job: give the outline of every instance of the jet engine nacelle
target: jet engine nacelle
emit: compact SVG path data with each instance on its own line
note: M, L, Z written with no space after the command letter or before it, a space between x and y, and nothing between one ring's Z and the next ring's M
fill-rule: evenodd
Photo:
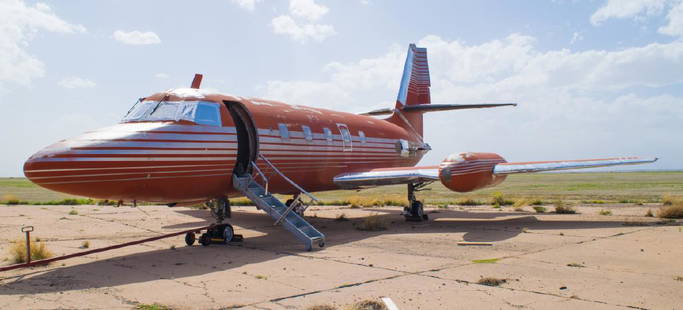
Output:
M500 155L493 153L478 153L466 152L468 153L451 154L442 161L439 168L439 176L442 184L451 190L458 192L467 192L499 184L505 180L506 175L493 175L494 165L507 162Z

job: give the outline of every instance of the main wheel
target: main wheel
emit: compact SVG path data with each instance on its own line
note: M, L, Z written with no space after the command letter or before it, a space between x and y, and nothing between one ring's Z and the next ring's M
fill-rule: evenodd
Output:
M187 246L191 246L195 243L196 237L194 233L192 232L187 232L185 236L185 241L187 245Z
M231 242L234 236L234 231L233 227L229 224L227 224L224 229L223 232L223 236L226 243Z
M205 233L201 235L199 239L199 243L203 245L203 246L207 246L210 245L211 242L210 237L208 234Z

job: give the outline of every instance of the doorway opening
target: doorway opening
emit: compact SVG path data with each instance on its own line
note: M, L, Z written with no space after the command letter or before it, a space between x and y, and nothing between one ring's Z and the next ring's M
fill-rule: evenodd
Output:
M249 174L252 172L252 167L251 163L256 161L256 158L258 154L258 136L251 116L246 108L242 103L230 101L223 101L229 111L235 125L237 137L238 150L236 163L232 174L240 175Z

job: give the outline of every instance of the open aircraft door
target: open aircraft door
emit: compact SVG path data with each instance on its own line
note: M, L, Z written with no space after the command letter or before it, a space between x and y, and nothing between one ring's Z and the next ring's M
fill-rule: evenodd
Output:
M242 103L231 101L223 101L229 111L235 125L238 147L237 158L233 173L239 175L250 174L252 171L252 167L251 163L256 161L258 154L258 146L259 148L258 135L253 120L247 108Z

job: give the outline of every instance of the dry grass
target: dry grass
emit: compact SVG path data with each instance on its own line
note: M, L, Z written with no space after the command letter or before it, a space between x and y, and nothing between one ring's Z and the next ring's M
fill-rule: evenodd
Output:
M570 263L568 264L567 265L567 266L572 267L580 268L584 268L585 266L585 265L577 263Z
M683 202L678 201L680 202L676 202L672 205L665 206L658 210L657 215L658 217L663 218L674 219L678 219L683 218Z
M135 308L135 309L140 310L169 310L173 309L167 306L155 303L151 304L137 304Z
M511 200L506 199L502 193L500 192L495 192L494 194L493 192L491 204L495 206L513 205L515 202Z
M73 209L67 214L72 215L78 215L78 211L74 209Z
M345 221L349 221L350 220L346 217L345 213L342 213L336 217L335 221L341 222Z
M675 196L670 194L667 194L662 196L662 203L664 206L668 206L673 205L678 202L683 202L683 197L679 196Z
M370 207L393 206L407 206L408 202L406 197L402 195L383 195L379 197L375 196L351 196L346 199L346 201L340 201L344 204L361 207Z
M15 263L22 263L27 262L26 249L26 243L24 239L16 240L10 247L11 260ZM30 252L31 250L31 260L37 260L46 259L52 257L53 253L47 249L45 242L32 242Z
M382 302L374 300L364 300L351 305L344 308L346 310L387 310L386 306Z
M464 198L458 199L455 203L456 205L467 206L475 206L482 205L483 203L474 199L467 197L468 198Z
M601 210L599 213L599 214L604 216L608 216L612 215L612 212L609 210Z
M502 284L507 282L507 280L506 279L502 279L490 277L481 277L477 282L477 284L491 286L499 286Z
M523 199L517 199L513 205L514 208L516 209L520 208L520 209L529 204L529 200L527 199L521 198Z
M657 216L661 218L667 218L672 219L683 218L683 196L674 196L667 194L668 195L663 195L662 200L662 205L664 206L657 211ZM653 212L647 211L651 214Z
M576 210L572 207L568 205L564 202L561 200L557 200L553 203L555 207L555 213L558 214L575 214Z
M545 213L547 209L545 207L539 206L534 206L533 208L536 212L537 213Z
M90 242L88 241L83 241L80 247L81 248L86 249L90 247Z
M361 222L356 225L356 229L363 231L380 231L388 229L388 220L384 218L379 215L373 215L366 218Z
M654 215L651 209L648 209L647 213L644 215L647 217L654 217Z

